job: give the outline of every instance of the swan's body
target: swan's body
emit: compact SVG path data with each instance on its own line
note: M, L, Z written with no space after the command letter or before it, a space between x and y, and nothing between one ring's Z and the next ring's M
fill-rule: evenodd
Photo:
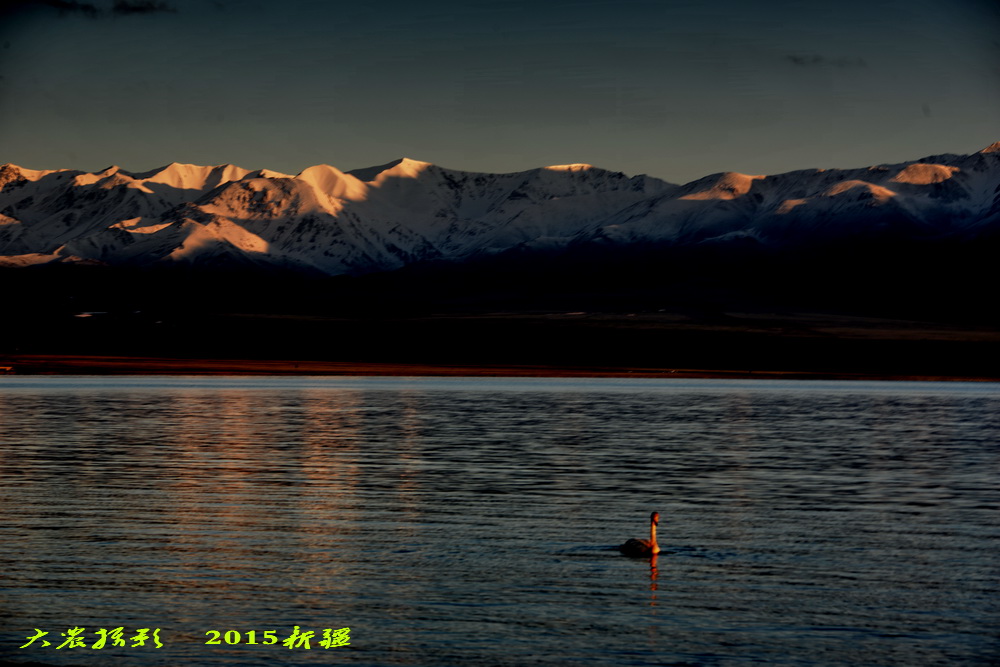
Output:
M645 557L653 556L660 552L656 537L656 530L658 523L659 515L657 512L653 512L650 517L650 536L649 540L632 538L627 541L619 547L620 552L629 556Z

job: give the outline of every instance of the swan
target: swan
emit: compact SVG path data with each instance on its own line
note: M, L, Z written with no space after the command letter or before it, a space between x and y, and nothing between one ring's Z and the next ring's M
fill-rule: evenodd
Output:
M645 540L632 538L619 546L619 551L628 556L634 556L643 557L654 556L660 552L656 537L656 528L658 524L659 516L659 512L652 512L650 516L650 536L649 540Z

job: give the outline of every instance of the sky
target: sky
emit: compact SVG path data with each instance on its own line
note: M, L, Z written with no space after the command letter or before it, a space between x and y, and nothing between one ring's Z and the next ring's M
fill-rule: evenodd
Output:
M35 169L67 168L96 171L113 164L141 172L175 161L205 165L229 163L293 174L321 162L346 170L382 164L403 156L467 171L512 172L541 166L582 162L629 174L645 173L679 184L722 170L764 175L805 168L857 167L904 161L941 153L972 153L1000 139L1000 4L993 0L695 1L645 0L504 0L340 2L336 0L6 0L0 13L0 160Z

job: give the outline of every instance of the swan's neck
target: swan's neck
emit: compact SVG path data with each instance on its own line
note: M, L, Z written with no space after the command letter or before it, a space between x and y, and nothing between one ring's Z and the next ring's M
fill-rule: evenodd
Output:
M660 550L657 543L656 532L656 524L651 521L650 528L650 540L651 552L654 554L658 553Z

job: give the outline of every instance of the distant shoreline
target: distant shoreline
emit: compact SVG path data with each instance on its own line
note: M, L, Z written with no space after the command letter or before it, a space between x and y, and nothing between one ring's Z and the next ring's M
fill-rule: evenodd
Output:
M300 360L213 359L128 356L49 355L8 355L0 358L0 369L10 368L7 376L72 375L194 375L217 376L324 376L475 377L630 378L820 380L927 381L999 382L1000 377L912 374L895 374L855 372L717 369L584 366L436 364L414 363L344 362Z

